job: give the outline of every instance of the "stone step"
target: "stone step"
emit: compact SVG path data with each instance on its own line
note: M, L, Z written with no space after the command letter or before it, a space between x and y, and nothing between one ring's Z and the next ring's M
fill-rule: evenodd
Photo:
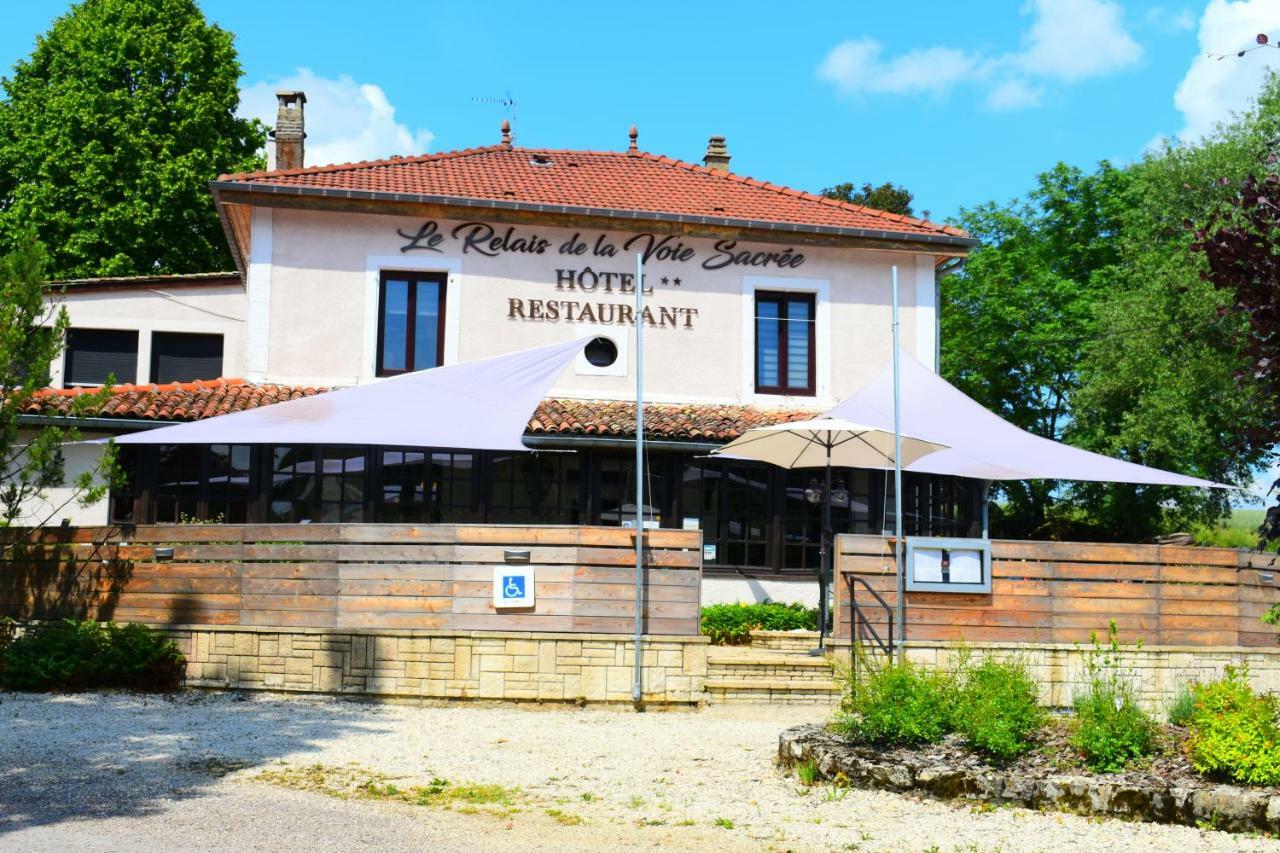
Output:
M841 689L835 678L831 662L826 657L810 656L804 651L787 651L749 647L716 647L708 651L708 671L706 685L708 700L713 703L792 704L833 704L841 696Z
M726 663L715 663L708 661L708 677L744 679L807 681L832 682L834 678L831 668L827 665L816 667L805 665L796 665L783 661L749 661Z
M804 652L817 647L818 639L818 631L760 631L751 631L751 648L788 652Z
M833 667L828 659L803 653L768 651L747 647L721 647L708 650L708 677L714 679L726 679L742 681L789 682L820 682L826 684L834 683Z
M833 705L839 701L842 690L833 682L822 682L811 680L749 678L745 679L708 677L705 686L709 702L713 704L812 704Z

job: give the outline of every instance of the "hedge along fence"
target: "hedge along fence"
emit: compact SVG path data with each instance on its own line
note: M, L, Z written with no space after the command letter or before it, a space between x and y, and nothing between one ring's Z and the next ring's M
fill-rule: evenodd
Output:
M303 525L162 525L131 528L0 529L0 615L22 620L72 617L163 625L246 626L296 628L430 629L468 631L539 631L569 633L629 633L634 630L634 530L610 527L333 524ZM643 626L647 634L698 635L701 574L701 533L697 531L646 530ZM535 608L496 612L492 603L493 566L504 564L509 549L526 550L535 573Z
M992 592L988 594L908 592L906 602L907 640L1039 643L1087 643L1093 633L1105 638L1110 621L1115 621L1122 642L1205 647L1277 647L1276 631L1260 621L1260 617L1280 596L1280 566L1274 554L1222 548L1070 542L992 541ZM836 636L849 637L849 576L861 577L893 607L896 602L896 574L892 539L844 534L838 538L838 581L835 586ZM860 584L854 591L858 605L883 637L887 629L884 612Z

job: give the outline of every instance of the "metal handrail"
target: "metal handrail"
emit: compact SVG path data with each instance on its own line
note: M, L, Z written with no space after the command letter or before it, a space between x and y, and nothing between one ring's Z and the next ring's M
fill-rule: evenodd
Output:
M849 592L850 612L851 666L856 667L856 646L860 639L869 634L881 651L887 656L891 655L894 635L894 610L884 599L864 578L851 574L845 574ZM861 584L873 597L886 614L887 622L887 639L882 639L872 623L856 602L856 583Z

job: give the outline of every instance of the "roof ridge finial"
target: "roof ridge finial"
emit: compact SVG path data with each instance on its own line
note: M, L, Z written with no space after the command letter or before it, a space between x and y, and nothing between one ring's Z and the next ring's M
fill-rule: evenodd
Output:
M638 139L638 130L636 125L632 124L629 129L629 141L628 152L638 152L638 147L637 143Z
M510 148L512 145L510 121L504 119L501 126L502 135L501 144L505 147Z

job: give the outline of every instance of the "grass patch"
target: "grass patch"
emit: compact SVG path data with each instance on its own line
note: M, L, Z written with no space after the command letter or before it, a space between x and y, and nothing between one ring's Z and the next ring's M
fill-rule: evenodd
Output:
M516 811L522 795L519 789L493 784L452 782L438 777L423 785L399 785L388 776L354 765L339 767L316 764L303 767L286 767L265 771L255 776L253 780L288 788L310 791L344 799L361 799L399 802L419 806L452 809L468 813L484 812L504 817Z
M731 819L723 817L716 817L713 822L715 826L725 829L730 830L734 829L735 825Z
M546 810L546 814L558 823L567 826L576 826L584 824L583 816L553 808Z
M1190 531L1196 545L1205 546L1253 549L1257 547L1259 538L1258 531L1265 517L1265 509L1233 509L1229 518L1215 526L1194 525ZM1271 542L1265 550L1276 551L1280 546L1280 542Z

